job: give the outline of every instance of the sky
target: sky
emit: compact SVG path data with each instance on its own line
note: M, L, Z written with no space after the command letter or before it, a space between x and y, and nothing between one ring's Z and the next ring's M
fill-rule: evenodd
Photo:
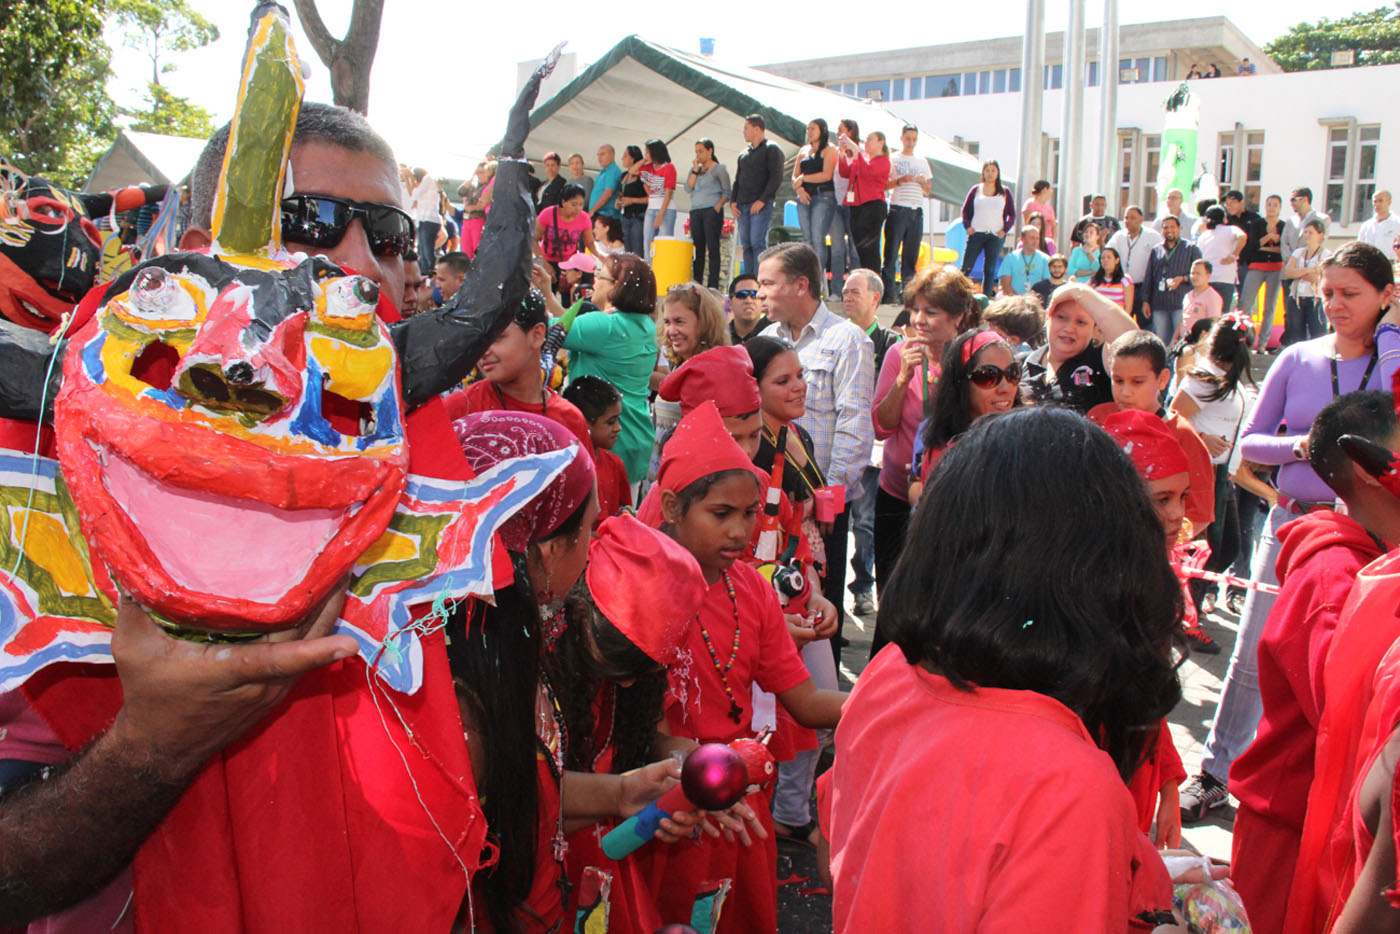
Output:
M593 4L552 5L420 0L386 0L380 40L372 74L369 119L394 147L400 159L445 176L463 175L500 136L516 87L517 62L541 58L560 40L585 63L595 61L624 36L634 32L661 44L696 52L702 36L716 39L716 59L745 65L1018 35L1023 27L1026 6L1018 0L992 0L991 5L943 3L922 5L931 12L904 27L895 16L867 17L852 14L853 6L831 0L811 0L798 6L742 0L711 0L704 4L660 4L640 8L649 12L628 18L625 4L611 5L617 15L602 16ZM200 50L169 58L178 67L163 80L170 90L210 110L218 124L231 116L252 1L191 0L191 5L221 28L221 40ZM1271 0L1267 3L1234 4L1227 16L1260 46L1300 22L1319 18L1316 0ZM121 47L119 35L109 34L117 77L110 89L119 104L138 108L150 68L144 54ZM1178 0L1171 4L1120 0L1120 24L1220 15L1220 0ZM292 14L297 48L310 67L307 100L331 101L328 75ZM332 34L344 34L353 0L318 0L321 14ZM1379 6L1383 0L1338 0L1325 10L1332 19ZM1068 0L1047 0L1046 30L1062 30L1068 16ZM1100 26L1104 7L1089 0L1086 25Z

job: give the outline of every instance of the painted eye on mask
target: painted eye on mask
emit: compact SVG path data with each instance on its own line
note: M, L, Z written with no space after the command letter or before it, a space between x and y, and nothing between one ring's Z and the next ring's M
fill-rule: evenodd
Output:
M348 276L332 280L324 288L323 302L318 302L321 320L327 325L357 330L368 330L373 324L375 311L380 295L380 286L364 276Z
M116 304L119 316L130 323L157 328L169 328L192 323L198 318L199 309L193 297L180 282L163 268L149 267L140 271L133 280L127 294L125 305Z

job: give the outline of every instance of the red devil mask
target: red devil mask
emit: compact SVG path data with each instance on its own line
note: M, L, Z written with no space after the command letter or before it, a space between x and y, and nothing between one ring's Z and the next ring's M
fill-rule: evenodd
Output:
M347 274L323 258L238 265L198 254L174 254L151 261L111 285L106 300L70 343L56 409L57 444L65 476L91 546L120 584L161 615L195 629L282 629L304 615L386 528L404 485L407 465L397 353L375 312L380 290L369 279Z
M19 324L51 331L63 315L70 310L94 284L99 263L100 239L81 195L60 188L43 178L30 176L0 162L0 314Z

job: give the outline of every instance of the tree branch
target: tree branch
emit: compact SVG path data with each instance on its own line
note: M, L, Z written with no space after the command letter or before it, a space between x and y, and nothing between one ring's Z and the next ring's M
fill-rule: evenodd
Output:
M315 0L294 0L294 4L305 33L320 59L328 68L338 54L340 42L331 35L319 14Z

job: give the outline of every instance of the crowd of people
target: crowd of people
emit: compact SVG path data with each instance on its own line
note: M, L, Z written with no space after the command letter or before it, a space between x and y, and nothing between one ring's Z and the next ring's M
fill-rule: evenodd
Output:
M405 707L404 740L434 760L434 785L408 787L382 743L374 766L355 760L351 718L384 713L356 694L370 679L350 636L329 634L345 598L342 584L286 640L211 646L174 640L141 604L121 595L112 649L121 688L78 717L71 683L0 696L0 923L72 930L177 929L183 886L197 889L211 929L341 929L401 915L434 930L581 931L601 912L610 931L777 931L777 839L813 846L833 885L835 930L1128 931L1181 922L1183 883L1219 895L1226 868L1171 863L1183 828L1235 794L1240 803L1229 875L1257 931L1400 930L1396 909L1397 624L1391 543L1400 540L1399 436L1391 387L1400 364L1394 221L1386 191L1359 239L1332 251L1307 187L1255 214L1236 190L1188 215L1176 190L1153 223L1135 205L1113 218L1102 195L1065 231L1041 181L1021 207L991 161L961 207L968 240L961 264L917 264L931 179L911 125L893 154L883 134L813 119L790 173L803 240L765 245L785 159L754 113L732 178L706 139L682 179L663 141L597 149L594 175L581 155L545 154L543 180L488 159L463 186L456 218L431 173L401 166L361 116L306 104L289 155L299 195L351 203L332 236L308 243L283 215L284 239L371 279L393 319L455 311L472 299L474 261L501 242L495 197L533 197L531 286L450 387L413 412L413 462L460 481L520 456L567 451L567 465L498 530L504 568L492 598L450 602L424 641L434 687ZM726 807L669 809L644 848L618 859L600 841L687 775L678 758L760 737L777 768ZM1176 667L1187 653L1221 651L1201 621L1221 601L1241 617L1200 774L1188 779L1164 718L1182 695ZM336 788L305 788L294 827L335 811L334 828L293 841L279 838L277 743L315 735L291 759ZM660 293L648 258L654 238L674 233L676 186L690 190L694 279ZM226 132L201 157L183 249L209 248ZM848 592L855 615L875 619L870 662L849 694L838 686ZM1286 281L1283 347L1256 388L1253 354L1271 351L1272 303ZM364 867L398 855L396 835L445 850L388 872ZM736 272L721 292L718 241L728 211L738 234ZM204 846L221 877L184 880L174 870ZM288 847L315 856L276 877ZM430 806L483 816L440 825ZM1259 291L1267 293L1264 328L1251 322ZM877 313L891 301L904 309L888 328ZM267 781L272 805L238 778Z

